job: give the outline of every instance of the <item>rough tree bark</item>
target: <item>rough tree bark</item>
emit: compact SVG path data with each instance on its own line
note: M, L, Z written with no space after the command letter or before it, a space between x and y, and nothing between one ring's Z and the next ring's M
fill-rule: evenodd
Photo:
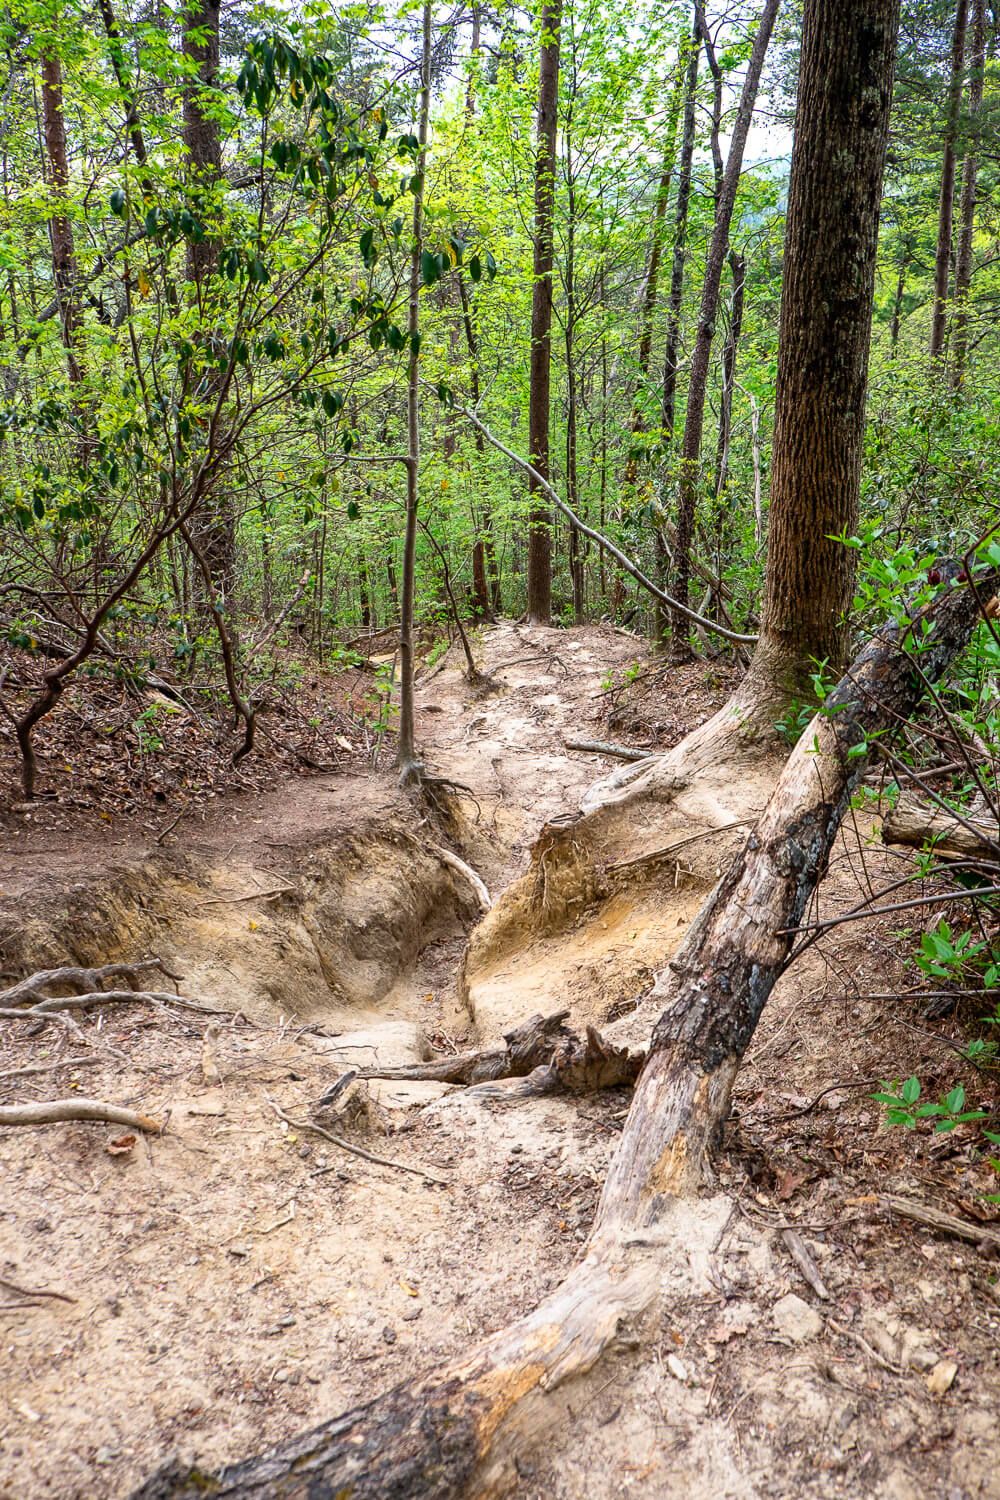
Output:
M927 681L937 678L968 639L979 611L971 590L955 588L927 610L903 639L890 629L867 645L793 751L764 814L697 919L682 951L658 980L654 993L663 1007L582 1259L538 1308L448 1362L263 1454L211 1475L184 1463L167 1465L136 1493L133 1500L194 1500L209 1493L225 1500L426 1500L503 1494L516 1480L516 1460L563 1411L553 1392L570 1378L585 1375L614 1340L622 1318L643 1314L667 1282L673 1253L682 1256L693 1200L704 1181L706 1160L728 1111L734 1078L774 985L787 963L796 931L829 858L831 846L867 760L857 749L913 712ZM918 673L908 648L920 641Z
M535 200L529 406L529 448L533 465L545 478L549 478L549 428L551 361L552 275L554 258L553 218L560 51L561 0L544 0L541 13L540 59L534 194ZM527 609L530 622L549 625L551 618L551 509L532 482L532 503L529 518L527 585Z
M745 689L767 724L788 701L810 699L813 663L826 661L835 673L843 666L847 643L845 617L853 591L853 553L833 538L852 530L857 516L879 215L898 24L898 0L820 0L808 7L803 39L796 132L790 183L781 315L769 525L769 551L761 634Z
M937 239L935 257L934 287L929 349L932 359L942 356L945 349L947 325L947 305L952 249L957 136L960 116L968 5L968 0L957 0L952 42L951 67L944 130Z
M66 210L64 200L69 184L69 171L64 113L61 62L56 52L46 52L42 59L42 107L44 138L49 187L56 203L48 221L54 287L69 378L72 385L79 386L83 379L78 348L81 321L78 268L72 224Z
M677 531L672 592L683 606L689 603L690 561L699 479L699 470L710 359L722 276L729 244L729 236L744 153L765 56L781 0L765 0L738 106L725 169L717 194L715 218L708 252L690 373L680 465ZM687 635L683 616L676 613L672 621L674 656L685 655Z
M421 87L418 109L418 146L415 166L417 187L413 194L412 231L408 311L407 422L406 497L399 646L400 672L400 710L397 741L397 762L401 782L405 784L419 777L420 767L415 751L413 629L415 598L415 560L418 517L420 451L419 396L419 302L423 240L423 186L425 178L430 109L432 20L430 0L425 0L422 17Z
M687 248L687 223L689 210L696 129L696 103L700 49L700 31L696 17L688 52L685 78L682 129L674 219L674 234L670 284L667 307L663 380L661 396L661 440L666 451L672 445L675 425L677 376L679 366L680 326ZM658 525L653 537L659 581L665 588L670 564L670 556L662 529ZM655 607L653 631L655 641L661 644L669 626L669 615L662 605Z
M969 138L964 159L959 212L959 228L956 258L954 292L955 305L950 378L953 389L960 389L964 381L968 347L969 302L973 265L973 246L977 201L979 138L979 121L983 100L986 30L985 21L985 0L972 0L972 35L969 60L970 68L967 108Z

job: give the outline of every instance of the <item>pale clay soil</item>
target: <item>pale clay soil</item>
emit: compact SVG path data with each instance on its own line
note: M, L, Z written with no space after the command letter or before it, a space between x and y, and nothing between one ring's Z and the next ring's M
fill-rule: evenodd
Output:
M367 1162L279 1119L274 1106L299 1121L350 1060L395 1061L491 1039L534 1011L559 1009L639 1042L651 1015L634 1005L679 942L733 843L708 837L646 881L627 882L518 954L483 951L459 978L476 899L434 852L452 846L498 891L522 870L541 825L572 810L586 786L615 763L565 748L566 736L607 739L601 682L643 656L643 645L605 627L547 632L503 625L487 632L479 650L500 691L476 693L463 680L455 652L418 684L419 739L429 766L462 787L449 822L434 821L397 791L391 771L297 781L182 823L158 847L116 832L81 837L22 815L5 817L0 835L0 941L7 980L60 961L98 962L157 953L182 976L181 993L226 1012L218 1021L183 1009L112 1005L79 1018L80 1034L6 1022L0 1037L0 1103L87 1094L169 1118L166 1132L113 1155L122 1128L80 1123L0 1130L0 1497L119 1498L174 1453L218 1466L314 1424L461 1349L532 1305L564 1275L584 1239L629 1102L623 1093L488 1109L438 1085L377 1085L351 1139L396 1165ZM525 1497L878 1497L882 1500L1000 1500L999 1266L976 1248L889 1217L877 1195L888 1189L970 1219L987 1182L967 1140L886 1133L869 1095L877 1079L905 1069L949 1083L948 1026L864 997L901 983L898 943L873 923L841 929L788 972L769 1005L741 1077L734 1113L683 1276L666 1278L660 1309L583 1380L558 1393L553 1434L523 1464L515 1493ZM821 896L824 913L854 906L864 881L899 867L872 838L871 817L846 827ZM666 677L662 708L674 739L718 704L721 694L699 666ZM678 808L649 809L618 836L615 860L658 847L692 826ZM782 1231L791 1226L805 1241L829 1294L821 1300L791 1259ZM944 1394L932 1394L932 1371L951 1360L958 1370ZM8 1070L62 1059L58 1070L14 1078ZM25 1298L24 1287L72 1298Z

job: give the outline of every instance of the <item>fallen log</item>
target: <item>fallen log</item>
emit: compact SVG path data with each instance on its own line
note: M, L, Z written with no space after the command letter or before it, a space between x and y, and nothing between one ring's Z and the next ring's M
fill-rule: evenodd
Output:
M621 1320L642 1314L669 1285L688 1240L709 1151L726 1117L735 1076L773 986L786 966L793 937L823 873L839 826L866 765L871 737L909 718L928 680L935 680L966 642L977 617L977 602L968 589L953 589L917 617L915 633L889 628L866 647L798 742L755 829L693 924L681 951L653 989L664 1004L583 1257L539 1307L459 1356L269 1451L211 1475L185 1464L169 1464L136 1493L136 1500L191 1500L209 1494L231 1500L281 1496L285 1500L442 1500L448 1496L503 1494L516 1474L516 1460L560 1414L555 1388L587 1372L614 1340ZM906 649L919 640L920 672ZM995 591L995 575L979 586Z
M913 798L901 796L896 806L883 820L881 834L883 843L917 848L930 847L935 855L948 859L980 859L995 863L1000 859L1000 827L997 822L957 816L942 807L931 807Z

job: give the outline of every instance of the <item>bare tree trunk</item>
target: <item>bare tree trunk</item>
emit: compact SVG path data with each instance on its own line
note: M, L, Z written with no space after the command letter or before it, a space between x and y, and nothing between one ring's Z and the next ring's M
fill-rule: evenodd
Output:
M217 270L220 245L214 226L222 162L219 126L210 106L210 92L218 87L220 58L220 0L189 0L184 14L183 54L193 71L183 91L183 137L188 166L187 190L192 211L205 230L202 239L187 238L185 249L185 273L193 300L203 309L206 284ZM236 547L236 521L231 500L222 487L216 487L203 514L195 517L190 529L197 548L203 554L211 575L214 603L205 598L199 602L214 616L218 608L231 615L237 584ZM210 404L214 399L213 376L205 375L203 396ZM203 328L202 337L210 336L212 330Z
M430 0L424 0L422 19L421 85L418 124L418 148L415 166L417 187L413 194L412 239L409 286L408 325L406 509L403 557L399 646L400 666L400 712L398 732L397 759L401 781L405 784L419 776L419 764L415 753L413 632L415 601L415 561L418 514L420 452L419 409L419 301L423 239L423 204L430 108L432 20Z
M78 349L81 324L78 269L72 225L63 202L69 186L69 175L62 81L61 62L56 52L46 52L42 58L42 112L49 185L56 202L48 221L54 287L69 378L72 385L79 386L83 378Z
M549 436L554 239L553 224L560 48L561 0L543 0L541 19L540 60L535 171L535 213L529 407L529 446L532 463L541 474L549 478ZM534 623L549 624L551 619L551 510L532 480L530 490L532 501L529 519L527 601L528 618Z
M976 216L980 117L983 99L985 52L985 0L972 0L972 38L969 57L970 69L967 112L969 137L963 167L959 214L959 228L955 275L955 312L952 339L951 383L954 390L960 389L964 380L968 348L969 296L972 278L973 242Z
M566 492L569 505L575 512L578 507L578 391L575 349L576 318L577 314L575 274L576 230L576 193L572 149L572 116L566 121L567 224L565 284L566 308L564 337L565 347L567 394L566 423ZM583 560L579 535L575 527L570 527L568 534L569 567L571 582L575 624L582 624L585 617ZM574 98L576 89L574 57Z
M733 284L728 333L722 354L722 385L714 486L715 499L720 499L727 481L732 417L732 403L738 347L741 334L745 297L746 263L744 256L736 251L730 251L729 262Z
M879 217L900 0L811 0L803 37L798 106L789 191L770 500L768 561L760 640L747 678L751 696L759 696L763 716L793 700L810 701L813 663L826 662L837 673L847 656L846 614L852 597L855 553L834 538L853 530L857 514Z
M722 274L728 249L730 228L742 167L743 155L753 113L759 81L780 0L765 0L744 83L733 129L725 171L718 191L713 231L709 247L690 374L680 468L678 517L672 593L683 606L689 603L690 557L699 484L699 469L710 359ZM683 615L675 614L672 623L674 657L686 654L687 631Z
M929 352L932 358L940 357L945 351L948 291L951 265L956 159L956 144L961 106L968 0L957 0L952 46L951 67L944 132L937 240L935 258L934 290Z
M684 98L681 150L679 162L670 289L668 300L661 410L661 435L665 451L672 445L675 424L677 375L679 363L680 327L686 260L687 227L690 199L696 128L696 102L700 48L700 31L696 17L687 62ZM669 569L670 559L662 529L658 526L654 532L654 548L656 556L658 581L665 587ZM661 645L669 625L669 615L661 602L654 607L654 638Z

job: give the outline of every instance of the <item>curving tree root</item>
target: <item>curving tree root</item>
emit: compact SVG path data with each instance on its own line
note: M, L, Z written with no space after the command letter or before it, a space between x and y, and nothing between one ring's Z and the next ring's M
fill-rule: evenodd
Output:
M268 1452L211 1475L190 1466L170 1464L136 1492L135 1500L194 1500L209 1494L232 1500L425 1500L502 1494L515 1478L515 1461L559 1415L558 1387L587 1373L614 1340L622 1320L643 1314L660 1292L674 1288L705 1176L708 1153L727 1114L733 1081L772 988L786 965L796 929L826 867L834 838L867 761L870 737L909 717L927 680L935 680L968 638L978 611L969 590L952 590L918 619L914 637L889 630L862 652L793 751L758 824L699 915L680 953L655 986L663 1007L583 1258L539 1307L453 1360ZM905 648L911 638L921 642L919 673Z

